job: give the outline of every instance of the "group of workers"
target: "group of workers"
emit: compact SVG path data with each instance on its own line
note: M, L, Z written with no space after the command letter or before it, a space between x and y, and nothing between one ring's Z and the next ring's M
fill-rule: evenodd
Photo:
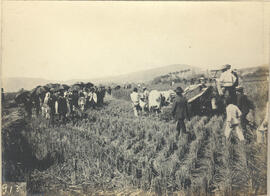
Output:
M139 93L137 88L135 87L133 90L133 91L130 96L132 103L134 114L136 117L141 114L141 112L148 110L149 96L149 92L146 87L143 88L143 92L141 93Z
M106 91L105 87L97 87L95 86L90 88L74 89L73 90L67 89L61 89L57 90L51 89L38 94L34 93L35 91L31 94L31 92L26 92L17 97L20 99L14 99L18 103L23 104L28 117L31 118L32 116L32 111L34 108L38 117L41 110L41 115L47 119L53 127L57 119L61 123L65 124L70 118L73 121L83 115L85 110L89 108L95 109L98 106L104 105L103 104Z
M27 113L30 118L32 115L32 109L35 108L38 117L40 110L45 118L50 119L51 124L54 124L57 115L60 122L66 123L69 117L73 119L81 115L88 108L94 108L103 104L106 91L110 94L112 89L110 88L91 86L93 87L85 87L78 89L72 89L48 90L39 94L27 92L23 94L23 98L20 102L24 104ZM226 114L225 138L228 140L233 130L235 132L240 141L242 141L248 138L246 132L242 131L247 129L246 125L250 123L247 119L248 111L255 109L253 104L244 93L243 88L239 86L239 80L236 72L231 70L231 65L226 64L220 69L222 73L219 78L216 79L216 89L213 93L214 98L222 99L225 107L222 111ZM190 113L187 100L181 87L177 87L174 91L171 90L160 92L156 90L149 92L146 87L142 88L142 92L138 92L138 88L135 87L130 95L133 110L136 117L140 116L142 112L151 111L159 111L164 101L172 104L172 108L171 112L177 123L177 139L181 133L186 133L186 129L184 121L190 119ZM263 138L260 140L265 140L265 134L267 130L268 119L267 118L259 128L257 138ZM212 112L217 109L216 103L212 103ZM205 85L203 78L198 81ZM2 88L2 102L4 99L4 94ZM266 112L268 115L268 110Z
M250 140L248 134L246 125L250 123L247 119L247 116L250 110L255 108L253 104L244 93L243 87L239 86L238 76L235 72L231 70L231 65L224 65L221 70L222 72L220 76L216 81L217 86L216 87L218 92L217 96L223 100L225 106L226 118L226 123L225 130L224 134L227 142L230 137L232 132L235 132L237 137L241 141ZM190 120L190 115L188 109L188 102L183 93L184 91L180 86L175 89L176 96L173 102L171 111L173 116L177 122L176 128L177 132L177 139L181 133L187 133L185 123L184 124L185 119ZM138 89L134 88L133 92L130 95L135 116L138 116L139 113L145 109L141 107L140 101L145 102L147 107L147 102L149 98L149 92L145 87L142 93L138 93Z

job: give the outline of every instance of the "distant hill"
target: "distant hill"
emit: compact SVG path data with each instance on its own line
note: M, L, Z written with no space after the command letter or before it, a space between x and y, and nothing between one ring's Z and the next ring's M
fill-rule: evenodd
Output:
M32 89L38 85L44 85L48 83L62 83L70 85L79 82L91 82L95 84L103 83L101 84L112 83L144 83L152 81L158 77L164 77L169 74L171 78L177 75L181 78L191 77L200 74L205 73L205 70L200 68L182 64L174 64L176 65L171 65L145 70L117 76L92 79L75 79L64 81L49 80L40 78L29 78L23 77L7 78L3 78L3 87L5 92L15 92L23 88L27 90ZM239 69L240 75L246 76L263 75L264 77L269 74L269 66L258 66L256 67Z
M166 74L170 72L174 72L182 70L186 70L188 69L191 71L187 74L197 73L201 70L196 67L193 67L189 65L185 65L177 64L176 65L172 65L155 68L127 74L112 77L108 77L92 79L75 79L64 81L58 81L48 80L40 78L27 78L23 77L13 78L4 78L3 83L4 90L7 92L15 92L22 88L28 90L32 89L38 85L44 85L48 83L64 83L69 85L73 84L77 82L92 82L96 84L101 83L116 83L139 82L147 82L153 80L155 77Z
M199 68L188 65L180 64L176 64L174 65L170 65L156 68L145 70L140 71L127 74L123 75L120 75L116 77L110 77L93 80L95 82L107 82L122 83L131 82L129 83L135 82L139 82L139 83L152 81L154 78L171 72L175 72L183 70L190 70L185 74L192 74L201 72L202 70Z
M160 75L154 78L151 82L152 84L167 83L173 82L191 81L197 78L197 79L203 76L207 78L210 77L210 78L214 76L215 74L210 72L206 70L204 70L188 71L191 69L187 69L183 70L174 72L167 72L166 74ZM238 74L239 77L244 81L266 80L269 76L269 67L266 65L262 65L264 66L260 66L245 68L241 68L236 70ZM221 72L217 72L216 77L220 76Z
M248 68L239 69L239 73L241 77L245 80L250 80L255 79L266 80L269 75L269 66L265 65L261 66Z
M56 83L57 81L48 80L40 78L34 78L20 77L16 78L18 77L14 78L3 78L3 83L2 87L3 87L5 92L16 92L22 88L26 90L30 90L39 85L44 85L48 83Z

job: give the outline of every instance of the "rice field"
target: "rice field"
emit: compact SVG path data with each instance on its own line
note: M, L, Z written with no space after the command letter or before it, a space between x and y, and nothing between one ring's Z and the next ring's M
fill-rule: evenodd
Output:
M11 181L27 181L27 188L29 193L47 193L47 195L195 195L251 195L266 194L267 150L267 145L258 145L253 142L249 143L241 143L232 137L230 143L224 143L224 124L225 116L194 116L186 123L188 133L176 140L176 124L172 119L164 120L159 116L145 114L138 118L134 117L129 96L129 91L122 90L112 96L106 95L104 106L97 109L87 111L87 118L79 121L74 125L70 123L57 127L48 127L44 119L35 117L30 122L21 117L20 112L16 110L6 114L6 120L3 124L2 128L4 180ZM245 92L255 105L254 115L249 115L249 120L257 126L261 123L265 114L265 105L268 98L268 83L261 82L244 85ZM255 135L254 129L248 127L248 131ZM18 117L10 117L11 114Z

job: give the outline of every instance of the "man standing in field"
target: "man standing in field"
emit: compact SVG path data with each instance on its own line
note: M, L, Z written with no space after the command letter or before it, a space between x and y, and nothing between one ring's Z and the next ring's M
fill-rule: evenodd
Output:
M266 145L267 141L267 137L268 125L269 116L268 118L269 112L269 102L267 102L266 106L266 110L265 117L263 121L259 127L256 132L257 138L257 143L265 143Z
M89 94L88 92L88 96L89 106L94 109L95 109L95 108L97 104L98 98L96 93L95 88L91 88Z
M241 126L241 119L242 113L239 108L235 105L233 104L232 99L227 99L226 115L227 117L226 121L225 136L227 141L232 131L235 131L240 141L244 141L244 138Z
M242 113L241 118L241 125L244 131L244 135L246 139L250 141L252 137L252 133L250 132L248 132L247 126L249 123L248 119L247 121L247 116L250 110L254 110L255 108L254 104L248 98L244 93L243 87L240 87L240 86L236 88L237 93L236 102L238 107Z
M138 114L138 113L141 109L139 103L140 98L139 100L138 88L137 90L136 86L133 90L133 91L130 96L131 98L133 108L134 112L134 114L137 118Z
M176 131L177 129L177 134L176 138L178 139L180 134L180 132L182 136L182 133L186 133L186 127L184 121L186 119L190 120L189 119L187 99L182 95L183 91L181 87L177 87L177 88L175 91L177 96L176 97L174 102L172 106L172 114L177 122L177 126Z
M236 92L235 87L237 86L238 80L237 82L238 78L236 77L236 73L233 73L231 69L231 65L227 64L222 67L222 73L218 81L218 86L220 95L224 95L225 100L227 99L231 99L231 102L232 100L234 104L236 101Z

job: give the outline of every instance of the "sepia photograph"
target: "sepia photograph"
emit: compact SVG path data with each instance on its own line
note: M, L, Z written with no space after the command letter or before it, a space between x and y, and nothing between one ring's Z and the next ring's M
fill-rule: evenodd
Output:
M262 1L238 1L234 2L196 1L29 1L2 0L1 20L1 192L3 196L184 196L248 196L267 195L267 167L269 163L267 159L268 139L270 40L270 2Z

